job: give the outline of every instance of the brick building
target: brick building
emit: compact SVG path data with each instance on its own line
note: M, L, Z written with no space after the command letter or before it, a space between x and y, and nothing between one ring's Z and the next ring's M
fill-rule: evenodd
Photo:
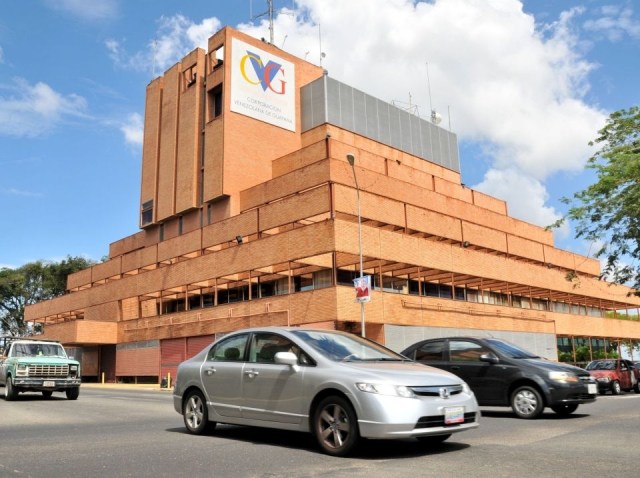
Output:
M107 261L68 277L68 295L27 307L26 321L44 324L44 336L60 340L82 359L84 379L155 381L175 371L177 364L220 335L244 326L310 324L361 333L361 305L355 301L353 281L360 273L360 259L372 284L371 301L364 306L367 336L398 350L421 338L440 335L488 333L507 338L551 359L585 345L591 353L613 350L620 339L640 339L640 324L637 320L640 297L628 295L629 289L598 281L599 262L554 247L552 232L508 216L506 202L465 187L460 178L457 138L452 132L332 79L320 68L263 42L226 27L209 38L208 51L196 49L147 86L140 202L140 232L111 244Z

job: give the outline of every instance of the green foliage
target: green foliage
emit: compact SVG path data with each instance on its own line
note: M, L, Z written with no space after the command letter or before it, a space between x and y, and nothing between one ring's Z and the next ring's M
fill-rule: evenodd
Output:
M576 356L576 362L587 362L591 360L591 356L590 351L588 346L580 346L575 349Z
M559 352L558 354L558 358L559 362L573 362L573 357L571 353L569 352Z
M67 276L71 273L90 267L95 262L79 257L69 257L59 262L52 262L38 261L26 264L16 269L0 268L0 331L13 335L23 335L27 333L27 328L24 319L24 312L25 306L65 294Z
M637 261L640 256L640 107L635 106L625 110L621 110L611 114L604 128L599 131L599 135L590 145L599 145L601 149L588 160L586 168L594 170L597 176L597 182L574 194L572 198L562 198L571 207L565 217L551 227L557 227L567 218L575 223L576 237L596 242L599 246L595 256L607 259L601 275L618 284L630 284L635 290L640 290L640 267Z

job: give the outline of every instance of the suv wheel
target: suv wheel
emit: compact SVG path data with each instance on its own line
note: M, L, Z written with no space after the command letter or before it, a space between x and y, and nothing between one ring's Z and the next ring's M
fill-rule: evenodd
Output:
M614 380L611 385L611 390L613 395L619 395L621 392L621 387L619 381L615 380Z
M535 387L528 385L524 385L517 388L511 395L511 406L514 412L519 418L530 419L536 418L542 413L544 406L543 400L541 395Z

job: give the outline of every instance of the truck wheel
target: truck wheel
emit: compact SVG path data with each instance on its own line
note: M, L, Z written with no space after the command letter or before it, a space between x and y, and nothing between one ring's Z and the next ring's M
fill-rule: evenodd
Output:
M640 381L636 382L635 389L634 387L635 393L640 393Z
M72 400L77 400L79 395L79 391L80 391L79 387L73 387L75 388L70 388L66 389L66 395L67 399Z
M513 393L511 397L511 406L514 412L519 418L532 419L537 418L542 412L544 408L544 403L541 395L535 387L528 385L524 385L517 388Z
M8 401L12 401L17 399L19 392L13 385L12 378L13 377L7 377L5 388L5 400Z
M619 395L621 392L621 387L619 381L615 380L614 380L611 385L611 391L613 395Z

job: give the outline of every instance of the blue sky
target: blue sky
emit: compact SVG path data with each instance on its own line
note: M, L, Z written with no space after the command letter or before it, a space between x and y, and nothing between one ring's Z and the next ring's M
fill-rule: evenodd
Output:
M640 104L638 81L640 74L640 6L631 1L569 0L434 0L426 3L407 0L275 0L274 44L315 64L322 63L331 76L389 102L410 107L423 117L435 108L459 138L463 183L508 201L511 215L545 227L565 210L559 199L584 187L594 179L582 169L592 150L587 146L612 111ZM4 1L0 20L0 267L17 267L34 260L59 260L69 255L98 260L107 255L109 243L138 232L142 126L146 85L196 46L206 47L206 39L226 24L258 37L270 38L266 16L253 18L267 10L266 0L48 0ZM588 255L595 247L574 240L570 226L556 232L556 246Z

